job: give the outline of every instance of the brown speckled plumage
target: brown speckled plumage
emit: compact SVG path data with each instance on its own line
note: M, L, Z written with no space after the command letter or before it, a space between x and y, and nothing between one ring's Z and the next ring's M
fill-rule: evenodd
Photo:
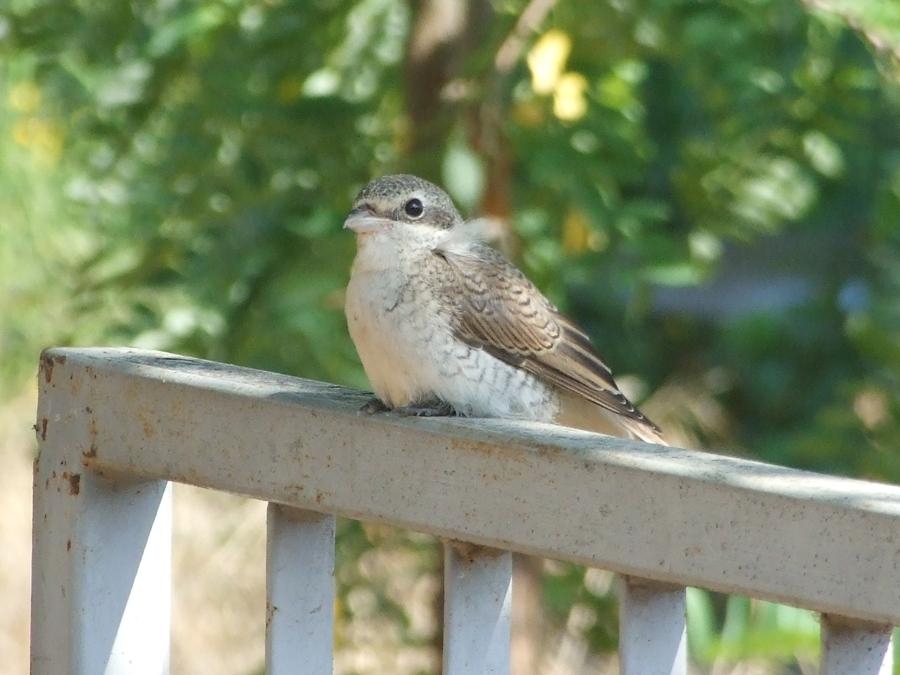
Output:
M497 251L482 244L474 244L469 255L458 255L437 250L436 254L445 261L452 271L454 282L446 288L446 297L456 308L454 327L456 335L467 344L483 349L500 360L531 373L548 382L582 397L609 411L646 424L658 432L658 427L647 418L619 391L611 372L592 345L588 336L569 320L516 268Z

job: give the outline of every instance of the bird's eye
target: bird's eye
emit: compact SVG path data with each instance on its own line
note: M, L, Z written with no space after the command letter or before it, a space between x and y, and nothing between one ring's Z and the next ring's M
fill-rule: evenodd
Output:
M406 202L404 206L404 211L410 218L417 218L421 217L424 211L424 207L421 201L417 198L413 198Z

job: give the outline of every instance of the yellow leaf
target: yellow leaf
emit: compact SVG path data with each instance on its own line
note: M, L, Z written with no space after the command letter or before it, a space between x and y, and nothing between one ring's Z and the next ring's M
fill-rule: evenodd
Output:
M47 165L55 165L61 156L63 141L62 132L56 124L34 117L29 117L18 120L13 126L12 133L14 141L18 144L28 149L37 160Z
M560 120L573 121L582 118L587 110L587 99L585 94L588 84L586 78L579 73L566 73L560 77L554 92L554 102L553 107L554 113Z
M585 252L589 247L589 242L591 230L588 220L584 213L580 210L572 209L567 214L563 224L563 248L566 253L572 255L576 255Z
M18 112L23 113L32 113L37 110L41 103L42 99L42 95L38 86L34 83L29 81L19 83L12 87L8 95L8 99L11 107Z
M550 94L554 91L562 73L567 59L571 50L571 41L568 35L562 31L554 29L544 34L535 44L529 52L526 58L528 66L531 72L533 90L539 94Z

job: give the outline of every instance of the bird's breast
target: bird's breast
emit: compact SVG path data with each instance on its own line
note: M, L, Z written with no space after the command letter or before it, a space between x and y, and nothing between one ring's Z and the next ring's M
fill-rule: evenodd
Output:
M422 289L417 289L413 279L398 269L370 271L355 265L347 289L345 308L349 331L373 390L387 404L393 406L410 405L422 397L427 386L428 375L427 356L432 348L441 325L439 317L429 315L428 308L430 300Z
M412 405L436 398L448 402L459 412L473 416L552 420L558 412L559 402L555 391L530 374L497 359L478 347L466 344L455 335L452 326L453 308L445 293L435 285L440 272L431 268L437 262L427 258L408 264L399 261L392 267L369 265L358 254L347 289L345 309L350 333L370 383L377 396L389 406Z

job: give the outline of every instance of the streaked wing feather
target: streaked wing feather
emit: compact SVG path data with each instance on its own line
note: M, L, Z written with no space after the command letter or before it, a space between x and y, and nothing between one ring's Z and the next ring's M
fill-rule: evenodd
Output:
M464 252L437 249L434 253L445 260L451 272L446 293L456 308L454 329L458 338L470 345L481 348L500 360L531 373L566 391L572 392L611 412L645 424L658 431L657 427L637 409L619 390L609 369L594 348L586 334L558 311L521 272L498 253L485 245L473 244Z

